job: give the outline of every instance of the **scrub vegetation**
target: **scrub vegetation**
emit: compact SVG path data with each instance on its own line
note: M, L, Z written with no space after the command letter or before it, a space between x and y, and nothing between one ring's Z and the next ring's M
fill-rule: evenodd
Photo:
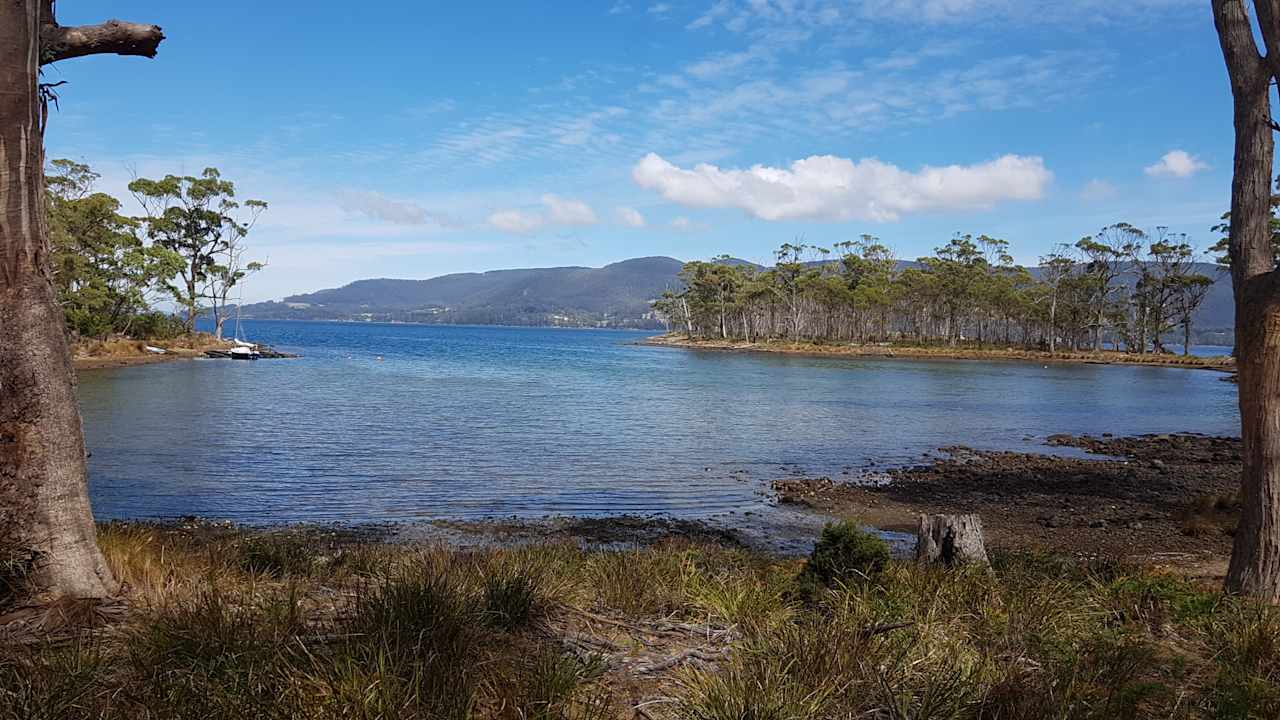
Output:
M9 627L0 661L0 718L619 718L725 720L740 718L1270 718L1280 715L1280 609L1204 590L1185 579L1108 562L1076 563L1045 556L997 554L991 569L939 569L886 558L882 544L851 526L831 526L809 561L762 556L743 549L675 540L618 552L557 543L489 550L395 545L314 529L265 532L112 523L101 527L100 543L114 572L128 586L128 608L78 609L74 602L37 611Z

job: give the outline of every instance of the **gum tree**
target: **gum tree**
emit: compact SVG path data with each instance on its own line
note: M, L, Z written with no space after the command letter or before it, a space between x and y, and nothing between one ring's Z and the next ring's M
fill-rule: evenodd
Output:
M0 544L19 556L6 559L26 563L31 599L44 600L60 597L103 598L116 592L116 584L98 548L88 495L84 444L62 311L56 302L51 275L43 144L50 88L40 84L40 67L53 62L95 54L114 54L153 57L163 37L160 27L112 21L93 26L63 27L56 23L53 0L0 0Z
M1226 582L1227 590L1280 602L1280 278L1273 253L1271 187L1274 158L1274 131L1279 128L1271 113L1271 86L1280 72L1280 0L1257 0L1252 3L1263 47L1259 48L1247 0L1210 0L1232 93L1235 136L1233 177L1229 215L1228 252L1234 294L1239 406L1242 425L1242 508Z

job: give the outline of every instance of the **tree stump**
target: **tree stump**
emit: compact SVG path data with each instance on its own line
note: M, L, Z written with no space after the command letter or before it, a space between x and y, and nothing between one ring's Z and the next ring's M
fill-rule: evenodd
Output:
M963 515L920 515L916 554L918 562L941 563L950 566L971 563L983 565L989 564L980 517L975 514Z

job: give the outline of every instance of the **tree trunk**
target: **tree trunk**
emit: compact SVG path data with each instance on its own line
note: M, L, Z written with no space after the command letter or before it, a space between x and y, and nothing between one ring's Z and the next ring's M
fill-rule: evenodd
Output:
M158 27L114 22L86 28L61 28L55 23L52 0L6 0L0 3L0 390L0 545L19 550L31 560L27 591L31 600L40 601L61 597L104 598L118 589L99 549L88 497L85 450L63 314L58 305L51 279L44 170L43 132L47 111L38 86L40 65L62 59L96 53L153 55L163 35Z
M1055 288L1051 303L1049 323L1049 351L1051 355L1056 352L1056 330L1057 289Z
M971 515L920 515L916 553L917 561L928 563L940 563L950 566L969 563L983 565L989 564L980 516Z
M33 0L18 2L0 2L0 86L7 90L0 94L0 433L0 543L30 553L33 560L29 582L35 599L57 596L108 597L117 587L98 547L88 499L84 443L62 313L57 304L50 274L43 167L43 109L37 85L40 62L39 29L42 23L40 4Z
M1270 196L1274 154L1269 87L1275 72L1269 56L1280 49L1280 23L1275 0L1255 2L1260 32L1268 48L1268 58L1260 55L1244 0L1212 0L1214 17L1233 93L1235 139L1229 246L1235 305L1236 348L1239 373L1238 396L1242 426L1242 507L1226 582L1226 589L1280 602L1280 294L1270 243Z

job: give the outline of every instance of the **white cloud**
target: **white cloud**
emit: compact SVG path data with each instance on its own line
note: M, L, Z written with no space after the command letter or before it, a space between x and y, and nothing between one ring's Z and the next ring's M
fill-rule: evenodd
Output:
M1145 168L1145 173L1150 176L1162 177L1187 178L1209 167L1198 158L1182 150L1173 150L1163 156L1159 162Z
M746 170L722 169L712 164L700 164L689 170L678 167L651 152L633 168L633 178L640 186L657 191L666 199L689 207L741 209L764 220L813 219L839 221L855 220L894 221L906 214L946 209L985 209L1001 201L1040 199L1053 177L1041 158L1007 155L985 163L967 166L925 167L915 174L871 157L857 161L833 156L814 156L796 161L787 169L757 165Z
M429 211L416 203L391 199L379 193L367 191L345 190L338 194L339 205L345 210L361 214L369 218L402 225L424 225L436 220Z
M655 3L648 7L647 12L652 15L659 16L663 16L667 14L671 11L672 7L669 3Z
M631 8L630 4L624 1L618 1L610 8L609 13L611 15L616 15L628 12Z
M634 208L625 206L620 206L615 209L615 214L619 222L624 225L633 228L644 228L646 225L646 220L642 213Z
M487 225L504 232L519 234L530 234L550 226L581 226L592 225L598 222L595 212L588 204L580 200L561 197L553 194L544 194L541 199L547 211L543 212L515 209L498 210L487 217Z
M1118 190L1115 185L1105 180L1097 179L1093 179L1086 183L1080 192L1080 199L1087 201L1099 201L1113 198L1118 195Z
M562 198L552 194L546 194L542 196L543 203L548 207L551 223L563 225L588 225L595 224L597 220L595 213L584 201Z
M546 223L546 218L540 214L516 210L503 210L492 213L487 219L488 225L505 232L520 234L535 232L543 227Z

